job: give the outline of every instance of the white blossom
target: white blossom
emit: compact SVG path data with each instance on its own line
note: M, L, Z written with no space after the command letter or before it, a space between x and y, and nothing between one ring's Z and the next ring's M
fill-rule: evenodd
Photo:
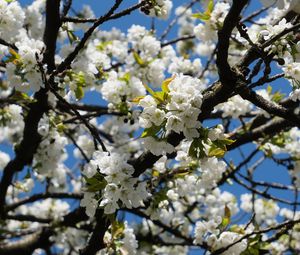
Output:
M0 170L3 170L5 166L6 166L10 159L9 155L7 153L0 151Z
M0 24L0 37L5 40L10 41L15 37L17 37L24 24L25 14L19 3L17 1L13 1L9 2L5 0L1 0L0 3L0 17L1 15Z
M135 254L137 253L138 243L135 236L134 231L133 229L129 227L127 222L125 222L124 237L122 240L123 245L122 246L121 250L125 250L128 254Z
M293 101L295 101L295 102L300 100L300 89L296 89L292 92L291 92L289 96L290 96Z
M123 156L117 153L108 154L107 152L95 151L92 159L83 172L91 179L97 172L97 167L100 173L104 174L107 183L103 191L103 198L99 206L104 208L104 212L107 214L113 214L119 207L118 201L120 200L125 207L130 208L141 206L143 205L143 200L147 198L149 194L147 192L145 183L139 182L137 178L133 178L132 175L134 171L133 167L127 163L124 154ZM91 209L87 207L87 202L84 200L82 204L89 212L89 216L93 215L96 203L94 201ZM87 199L95 201L93 193L88 193Z

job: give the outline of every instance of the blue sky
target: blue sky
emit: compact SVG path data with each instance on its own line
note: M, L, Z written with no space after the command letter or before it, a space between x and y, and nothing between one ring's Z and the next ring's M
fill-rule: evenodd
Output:
M271 182L280 180L283 183L289 183L289 176L286 170L277 166L269 160L264 163L255 174L256 180L263 180ZM129 16L124 17L118 20L109 21L103 25L100 29L109 30L113 27L116 27L125 32L132 24L137 24L150 27L151 23L151 18L147 17L137 11ZM88 0L84 1L80 0L73 0L75 9L79 10L82 5L85 4L91 5L96 15L99 16L104 13L112 5L114 1L108 0ZM237 195L245 193L245 190L235 184L231 185L226 184L222 188L222 190L227 190ZM237 150L229 152L226 158L229 162L231 160L236 161L241 158L240 152ZM155 21L155 26L159 35L166 28L168 21ZM247 13L250 13L256 9L260 6L260 1L253 1ZM120 10L126 7L136 4L138 0L125 0L126 4L121 4ZM99 99L96 97L91 95L84 100L88 103L99 103ZM253 147L253 145L246 145L241 147L243 151L247 156ZM177 34L176 27L174 27L169 35L169 38L175 38ZM174 6L173 10L180 4L184 3L186 1L178 0L173 1ZM68 166L72 166L74 164L72 157L66 162ZM24 6L32 1L24 0L18 1ZM282 198L290 198L289 192L282 196L283 192L280 192ZM0 149L11 152L11 148L0 146ZM275 87L280 87L280 82L275 83ZM194 251L189 254L199 254L199 251ZM274 191L275 196L278 192ZM254 160L259 159L256 156Z

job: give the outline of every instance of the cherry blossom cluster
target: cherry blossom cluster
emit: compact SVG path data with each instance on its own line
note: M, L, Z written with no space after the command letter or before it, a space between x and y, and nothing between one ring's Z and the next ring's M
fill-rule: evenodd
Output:
M31 251L36 255L54 249L63 254L82 254L96 235L101 246L96 254L170 254L187 255L193 246L211 253L231 255L258 254L266 250L271 254L283 254L288 251L298 254L300 249L300 215L297 198L300 181L300 142L299 119L300 83L299 0L261 0L262 6L269 7L247 18L241 17L230 35L227 60L230 72L228 84L219 78L223 67L218 65L220 32L226 24L226 17L233 7L245 1L230 0L177 1L165 0L136 0L133 6L127 6L127 1L112 1L116 8L110 16L98 16L89 6L68 10L67 1L61 1L59 8L60 24L50 64L46 64L49 45L44 37L49 0L34 0L26 8L17 0L0 0L0 180L1 184L0 193L0 250L13 242L46 234L51 246ZM260 180L255 171L265 170L261 162L270 162L285 167L290 183ZM135 12L141 17L153 19L152 27L132 23L125 29L112 28L106 32L101 24ZM294 195L295 201L275 196L275 189ZM132 224L129 214L136 215L137 222ZM101 25L90 34L91 28L100 21ZM158 26L167 21L167 27L162 31ZM235 190L235 185L240 185L243 191ZM72 61L65 61L76 55ZM6 195L3 201L2 192Z
M143 107L143 112L141 113L139 121L141 126L147 129L157 129L154 134L162 128L167 136L171 131L178 133L182 132L188 140L199 137L198 129L201 127L200 123L197 119L201 111L202 97L201 91L205 88L200 80L183 74L179 74L165 81L162 86L163 90L160 94L153 92L152 95L148 95L139 101L139 105ZM159 153L155 148L164 147L169 154L172 150L172 146L160 140L156 146L154 138L146 138L144 142L146 148L156 155ZM182 84L186 84L183 88Z
M203 244L204 239L208 245L214 247L216 250L227 246L228 245L233 243L239 239L242 235L234 232L226 231L222 232L219 236L220 231L218 228L222 223L222 219L223 218L219 217L214 220L206 221L200 221L196 222L195 231L195 244ZM241 254L247 247L247 240L242 240L242 241L234 245L227 250L222 254Z
M172 1L168 0L143 0L147 3L141 9L141 11L147 15L154 17L157 17L163 19L167 19L170 13L172 6L173 6Z
M147 191L145 182L139 182L138 178L133 178L132 175L134 171L133 167L126 162L126 158L125 157L114 152L112 153L96 151L93 155L93 159L85 167L83 174L86 176L88 184L88 179L93 177L98 173L104 174L104 180L102 180L104 188L103 190L99 190L100 192L101 201L99 206L104 208L104 212L107 214L111 214L121 207L130 208L134 208L145 205L143 202L149 195ZM81 202L82 206L86 207L87 214L91 217L94 215L97 208L98 203L94 193L87 192ZM89 191L89 187L87 184L87 191Z

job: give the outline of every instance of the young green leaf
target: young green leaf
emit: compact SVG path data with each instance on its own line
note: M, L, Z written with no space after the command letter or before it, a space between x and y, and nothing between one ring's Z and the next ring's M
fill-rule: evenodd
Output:
M204 21L208 21L210 19L210 15L206 13L196 13L191 15L193 16L191 17L196 18Z
M230 208L226 205L225 204L224 213L224 217L222 219L221 227L224 228L225 228L230 224L231 220L231 213Z
M138 64L139 65L142 67L145 67L147 65L142 59L136 51L133 51L133 56L135 60Z
M84 91L82 86L78 85L75 90L74 92L75 92L76 99L80 100L81 99L84 97Z
M193 158L199 159L203 158L207 156L205 150L203 143L203 140L201 138L198 138L194 139L189 149L188 155Z
M150 128L146 128L143 132L141 136L141 138L143 138L151 136L153 137L160 131L161 127L162 126L151 126Z
M92 192L96 192L101 190L104 189L107 183L105 179L101 175L97 173L96 175L90 178L85 178L86 182L87 191Z

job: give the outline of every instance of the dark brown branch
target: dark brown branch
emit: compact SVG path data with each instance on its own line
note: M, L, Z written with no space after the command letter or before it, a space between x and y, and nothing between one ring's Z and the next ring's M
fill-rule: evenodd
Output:
M261 191L254 188L246 184L242 181L237 178L236 176L232 176L232 179L237 183L243 187L247 189L255 194L259 195L265 198L270 199L275 201L280 202L287 205L300 205L300 202L294 202L283 199L273 196L265 191Z
M97 251L101 250L101 249L105 248L105 244L103 239L106 231L110 224L109 220L104 216L103 210L98 209L96 212L96 225L94 229L86 247L81 251L80 250L80 255L93 255L97 253Z
M92 26L84 33L83 37L80 41L76 46L75 48L57 68L55 73L54 74L60 73L62 72L69 67L78 54L84 47L86 43L90 37L97 27L109 19L114 12L119 6L121 4L122 0L116 0L116 1L112 8L103 16L96 20Z
M27 198L25 198L15 203L7 205L5 208L5 209L7 212L13 210L22 205L34 202L39 200L48 198L65 199L80 199L82 198L82 194L70 193L41 193L39 194L35 194Z
M160 41L164 40L165 38L168 34L172 28L177 22L179 18L183 16L187 11L190 8L196 3L199 1L197 0L192 0L190 3L185 6L183 11L171 21L165 30L162 34L160 38Z
M176 237L181 239L186 242L190 245L193 245L193 238L185 236L179 231L175 228L173 228L165 224L158 220L152 220L153 223L164 230L164 231L168 232ZM130 209L124 209L140 217L145 218L150 220L150 217L140 210L134 209L128 210ZM204 244L200 246L205 249L206 247L207 249L207 245L204 242Z
M263 77L257 81L253 83L251 83L248 87L251 89L258 86L263 85L266 83L269 83L281 78L282 78L286 75L283 73L279 74L277 74L273 76L269 77Z
M10 161L4 169L0 185L0 216L3 217L6 193L9 185L11 184L14 173L21 171L25 166L31 164L33 156L37 149L40 142L41 138L37 131L38 124L43 115L48 109L47 90L42 88L39 92L36 93L34 97L36 101L30 105L30 109L25 119L25 124L22 141L15 151L16 155L14 159ZM44 41L46 48L43 59L43 63L47 64L48 72L51 72L55 67L54 57L56 46L56 41L60 24L59 10L60 0L47 0L46 7L46 25L44 35Z
M228 249L236 244L237 244L242 241L249 238L253 235L258 235L270 232L271 231L278 230L286 228L291 228L297 224L300 223L300 219L296 220L288 221L286 221L282 223L275 226L272 226L261 230L257 230L243 236L236 241L229 245L223 248L221 248L211 253L213 255L221 254Z
M72 0L65 0L64 3L63 7L62 16L61 14L62 19L67 15L72 5Z
M54 88L50 86L50 90L61 103L65 105L65 107L69 108L75 115L87 128L95 139L101 146L103 151L107 151L106 147L100 137L96 129L93 125L89 123L87 119L82 116L73 106L74 105L69 104ZM95 144L95 148L97 149L97 144Z
M238 166L232 169L231 167L230 170L226 171L222 176L222 177L218 182L218 186L222 185L223 184L230 178L238 171L244 166L252 160L252 159L259 151L260 150L256 149L250 153L248 157L243 160Z
M62 63L58 66L56 72L55 70L55 74L60 73L67 69L76 57L80 51L81 50L83 49L87 41L98 26L99 26L105 22L111 20L116 19L129 14L133 11L137 9L138 9L146 3L143 1L140 3L120 12L113 15L115 11L119 6L123 0L116 0L115 4L114 5L107 13L96 20L95 20L93 25L86 31L83 37L76 47L75 47L74 51L70 53Z
M11 48L17 51L18 51L18 48L13 44L9 43L3 39L0 38L0 44Z
M274 183L258 181L255 181L240 173L237 174L242 177L242 178L246 180L255 186L260 186L272 188L276 189L287 190L294 190L296 189L292 186L289 186L278 183Z
M61 22L59 12L60 4L60 0L54 0L50 1L46 1L46 25L43 39L46 46L43 61L44 64L47 64L47 68L49 73L55 69L55 59L56 42L59 29L61 25Z
M70 132L66 131L64 131L65 135L71 140L74 145L80 152L85 161L88 162L91 160L89 158L84 151L78 144Z
M242 145L256 140L260 138L269 137L281 131L285 131L289 129L294 126L290 123L291 122L281 119L276 119L259 126L258 127L243 134L239 134L238 132L233 133L230 138L235 140L235 142L227 147L228 150L232 150Z
M31 255L35 249L39 248L48 247L51 245L51 241L49 240L50 236L54 233L50 229L46 228L43 229L23 239L7 244L0 244L0 255L14 255L18 254L27 255Z
M128 15L133 11L138 9L144 5L147 2L143 1L118 13L112 15L106 18L105 19L104 21L112 20L115 19ZM62 19L64 23L65 22L84 23L94 23L98 21L100 20L98 19L103 19L104 16L97 19L89 18L83 19L85 18L83 18L65 17Z
M241 20L242 23L247 22L251 22L253 18L257 17L258 16L270 8L272 6L268 6L261 8L261 9L254 12L249 15Z
M299 30L300 28L300 23L297 24L291 27L284 30L278 34L274 36L267 41L261 45L262 50L263 49L271 45L276 41L285 35L286 35L291 32L295 32Z
M293 123L297 126L300 127L300 117L294 114L294 111L286 108L280 105L267 100L258 94L257 94L241 83L241 86L236 89L243 99L247 100L251 102L255 105L269 113L280 117L285 119Z
M218 71L221 82L225 82L232 81L235 77L235 76L229 65L227 60L228 58L228 52L230 40L231 35L233 30L239 22L240 18L240 14L241 12L248 2L248 0L233 0L233 4L229 11L229 12L224 21L222 29L218 33L217 56L216 62L218 69Z
M48 224L52 222L54 220L49 218L44 218L38 217L34 215L25 215L21 214L13 215L8 214L7 216L6 214L6 218L12 220L20 221L24 221L35 222Z
M164 43L161 43L161 47L166 47L166 46L174 44L181 41L190 40L195 38L195 36L193 35L187 35L180 37L169 41Z

